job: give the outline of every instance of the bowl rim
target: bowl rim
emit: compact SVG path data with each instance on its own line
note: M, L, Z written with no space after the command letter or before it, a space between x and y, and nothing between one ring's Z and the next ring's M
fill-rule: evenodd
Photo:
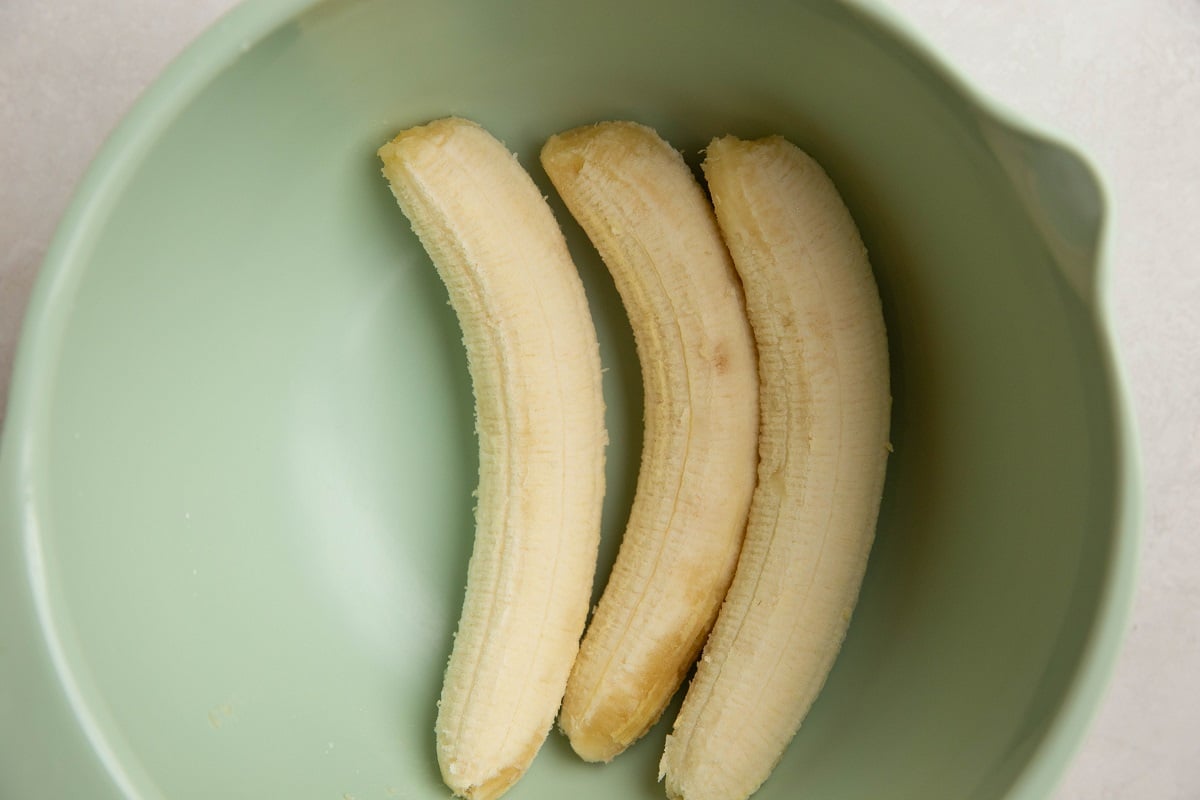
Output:
M39 270L22 324L14 359L6 413L0 433L0 497L12 514L1 522L20 540L28 584L14 591L29 593L38 618L33 622L54 673L52 681L85 735L83 745L92 747L122 797L140 796L101 732L64 657L57 633L47 625L49 602L35 523L37 500L36 475L37 444L47 426L45 401L52 388L67 321L90 248L126 185L161 134L219 73L272 31L325 0L245 0L220 17L178 55L143 92L103 144L86 171L56 229ZM1072 670L1073 676L1035 747L1004 795L1009 800L1032 800L1049 796L1064 775L1101 703L1127 632L1136 582L1140 530L1143 512L1142 469L1129 385L1116 346L1111 297L1110 222L1107 215L1099 227L1090 293L1084 299L1111 403L1115 473L1114 514L1105 572L1082 651ZM1060 136L1056 142L1019 114L974 88L929 41L880 0L833 0L861 16L908 51L970 109L1008 131L1043 142L1086 163ZM1102 176L1088 165L1109 209L1112 201Z
M1111 540L1098 601L1094 609L1084 646L1073 669L1073 677L1027 762L1019 771L1006 794L1005 800L1039 800L1050 796L1065 775L1102 703L1128 630L1139 568L1139 542L1144 510L1143 471L1130 385L1118 351L1113 315L1111 250L1113 195L1104 177L1063 134L1033 121L972 85L939 49L882 0L836 0L870 18L905 47L967 105L982 117L1010 134L1041 143L1077 161L1095 183L1102 209L1091 267L1089 292L1080 294L1089 314L1090 331L1097 345L1105 384L1112 407L1111 418L1115 471Z

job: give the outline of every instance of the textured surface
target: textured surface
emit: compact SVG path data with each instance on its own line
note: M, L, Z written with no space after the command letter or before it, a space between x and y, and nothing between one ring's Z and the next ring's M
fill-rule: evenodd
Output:
M951 0L894 0L891 4L986 92L1035 121L1073 137L1104 172L1114 200L1112 300L1120 346L1128 367L1139 421L1147 488L1142 570L1129 639L1096 722L1057 795L1064 800L1140 797L1185 800L1200 795L1197 676L1200 672L1200 591L1197 587L1198 541L1190 535L1200 504L1193 487L1200 481L1195 344L1200 338L1200 294L1193 251L1200 214L1200 163L1193 143L1200 139L1200 6L1186 0L1155 0L1147 3L1017 2L986 8ZM0 387L5 387L19 319L50 234L82 170L108 130L163 65L229 2L163 3L129 0L99 6L82 2L40 3L12 0L0 6L0 205ZM235 731L240 707L217 695L207 709L209 730ZM334 741L322 742L313 751L335 757Z
M475 531L464 602L438 706L438 757L444 780L461 797L486 800L503 794L520 778L541 748L556 716L587 618L599 541L603 498L606 436L599 350L584 288L557 221L539 189L505 146L476 124L460 119L443 119L402 132L378 151L391 189L445 283L462 331L476 402L475 428L481 443Z
M539 159L558 192L604 260L628 314L643 372L645 422L637 491L618 556L584 640L563 701L560 725L576 752L591 761L609 761L656 723L694 662L728 588L742 544L758 452L759 403L754 344L732 262L718 230L711 205L681 155L651 129L626 122L589 126L548 139Z

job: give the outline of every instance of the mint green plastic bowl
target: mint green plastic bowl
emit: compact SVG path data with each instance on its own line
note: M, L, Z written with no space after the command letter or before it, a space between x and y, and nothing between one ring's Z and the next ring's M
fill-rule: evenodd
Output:
M895 397L894 446L876 546L846 646L817 705L759 798L947 800L1046 797L1078 742L1118 650L1132 583L1137 513L1136 467L1128 412L1112 350L1100 249L1104 204L1094 175L1071 151L1035 136L979 101L915 42L866 8L834 2L441 2L258 0L220 21L150 89L95 162L51 248L30 308L10 400L0 475L0 796L54 798L409 800L444 797L431 740L436 698L460 604L471 539L476 457L466 359L444 291L382 181L374 150L401 128L450 113L474 117L510 144L550 193L534 156L548 134L592 120L630 117L656 126L692 159L714 134L784 134L814 153L841 186L872 253L889 325ZM600 590L631 499L640 444L640 381L627 323L607 273L558 205L585 280L602 341L612 442ZM610 766L584 765L555 732L511 798L658 798L657 762L669 720Z

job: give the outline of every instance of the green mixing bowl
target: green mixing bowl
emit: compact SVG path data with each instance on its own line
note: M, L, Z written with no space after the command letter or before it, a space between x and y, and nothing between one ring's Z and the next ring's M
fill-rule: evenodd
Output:
M915 42L866 8L830 0L737 3L625 0L607 3L257 0L222 20L164 74L103 150L60 228L32 301L18 357L0 465L0 796L51 798L293 798L372 800L442 798L431 726L464 585L477 463L466 356L443 288L381 178L374 150L403 127L452 113L475 118L507 142L552 196L535 156L547 135L592 120L629 117L655 126L694 161L712 135L783 133L822 161L843 191L873 255L891 339L895 443L874 553L850 634L824 693L759 798L960 800L1046 797L1080 738L1118 647L1132 583L1138 501L1129 414L1112 352L1099 251L1104 204L1095 177L1076 155L1011 123L977 99ZM629 508L640 446L641 388L630 332L609 276L559 204L600 331L612 441L598 594ZM673 711L646 739L608 766L582 764L556 732L510 798L661 798L655 768Z

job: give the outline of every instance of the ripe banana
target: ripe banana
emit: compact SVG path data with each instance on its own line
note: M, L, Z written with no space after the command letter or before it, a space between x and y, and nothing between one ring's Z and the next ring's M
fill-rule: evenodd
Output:
M535 184L507 148L475 123L451 117L405 131L378 151L393 192L443 279L462 328L475 395L480 457L476 531L463 609L444 681L436 725L437 755L445 783L459 796L479 800L498 797L523 775L552 727L585 623L598 550L606 438L597 337L580 279L554 217Z
M816 162L779 136L750 143L726 136L709 144L703 166L720 226L744 285L748 312L758 346L761 406L760 463L748 529L736 574L666 746L660 767L669 797L690 800L731 800L748 797L767 779L821 689L842 642L857 597L874 535L886 464L890 411L888 352L880 301L863 242L835 187Z
M743 538L754 479L757 444L757 384L754 346L737 277L704 192L678 152L645 125L612 121L553 136L542 149L541 162L572 214L588 234L610 270L629 316L643 373L645 398L644 447L631 515L610 578L583 641L566 690L559 723L577 753L588 761L608 761L645 733L660 716L700 651L731 579Z

